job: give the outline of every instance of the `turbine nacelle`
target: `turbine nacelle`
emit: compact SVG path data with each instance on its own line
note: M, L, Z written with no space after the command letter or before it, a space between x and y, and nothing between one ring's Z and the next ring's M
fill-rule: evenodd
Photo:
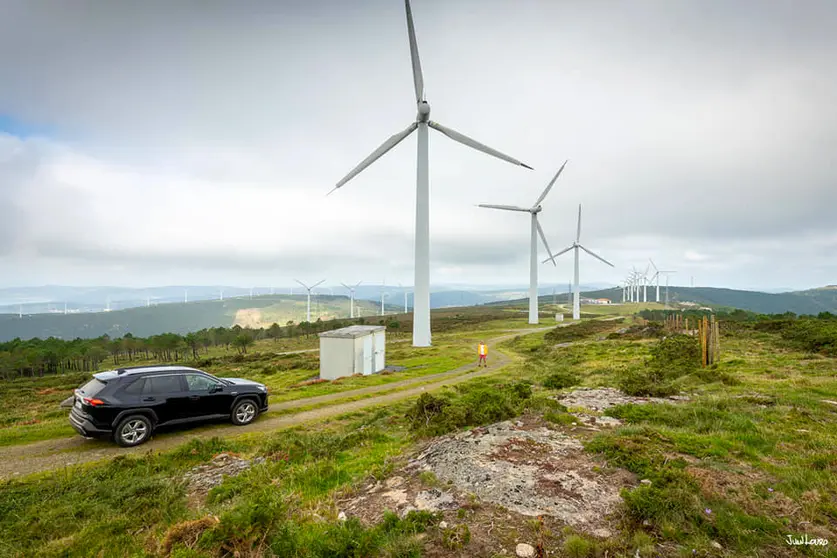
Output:
M529 210L530 213L535 214L540 213L543 209L541 205L537 205Z
M418 102L417 109L417 122L428 122L430 113L430 104L426 101L423 100Z

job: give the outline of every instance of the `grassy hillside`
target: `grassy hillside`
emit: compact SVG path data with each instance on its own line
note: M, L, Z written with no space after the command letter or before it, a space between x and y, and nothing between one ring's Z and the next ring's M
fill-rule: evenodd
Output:
M115 338L128 333L142 337L169 332L182 334L210 327L229 327L237 323L254 327L268 326L275 322L284 324L291 319L297 323L306 319L306 297L302 295L268 295L258 297L196 302L183 304L168 304L97 313L23 315L22 319L16 315L0 315L0 341L7 341L18 337L22 339L55 337L63 339L94 338L106 334ZM348 316L348 299L341 296L318 296L319 307L312 300L312 320ZM368 301L355 301L365 317L379 312L380 306ZM397 312L399 307L387 305L387 312Z
M703 369L695 358L698 340L688 336L659 336L643 326L620 332L626 323L592 321L513 338L496 347L510 356L508 365L450 387L437 386L407 399L278 426L282 416L276 410L258 419L263 428L232 434L214 425L202 427L206 437L163 445L177 434L159 435L157 451L111 452L107 444L91 442L74 450L49 455L59 465L72 462L74 455L90 454L89 463L0 482L0 556L140 556L208 558L227 556L490 558L515 555L518 543L527 543L545 557L767 557L832 556L837 533L837 493L835 352L812 351L784 334L795 330L794 320L755 321L722 328L722 357L718 364ZM303 386L293 383L315 372L314 355L269 356L265 347L264 357L216 362L235 374L269 378L280 398L313 394L312 389L340 389L340 382ZM456 329L431 349L393 348L393 358L417 373L473 350L473 341L490 331L488 323L459 320ZM631 388L638 397L660 389L680 397L653 402L598 393L606 408L591 407L590 388ZM24 401L53 395L42 378L30 380ZM550 507L539 515L521 513L518 506L536 508L519 493L531 494ZM218 464L248 458L245 469L222 476ZM405 512L420 500L440 504L437 511ZM787 539L829 541L828 546L790 545ZM490 323L499 330L521 326L519 318ZM387 376L352 378L356 386L387 380ZM613 498L611 511L593 514L605 497ZM24 455L16 448L0 448L7 455ZM481 311L466 311L464 318L476 319ZM820 329L830 331L831 321L821 320ZM488 480L474 473L491 470ZM590 517L591 526L575 518ZM470 461L457 456L480 455Z
M788 312L799 314L817 314L821 312L837 312L837 288L826 288L775 294L753 291L703 287L679 287L669 287L669 301L674 302L693 302L704 305L738 308L758 313L777 314ZM609 298L616 302L621 301L621 289L609 289L583 293L584 297L599 298ZM648 288L648 301L655 300L656 288ZM665 287L660 287L661 302L664 300Z

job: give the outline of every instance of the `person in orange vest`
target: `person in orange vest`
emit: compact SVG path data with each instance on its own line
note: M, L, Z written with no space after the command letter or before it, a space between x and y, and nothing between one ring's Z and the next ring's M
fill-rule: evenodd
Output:
M479 358L478 362L478 366L483 365L487 367L487 355L488 351L487 346L482 340L479 344L478 349Z

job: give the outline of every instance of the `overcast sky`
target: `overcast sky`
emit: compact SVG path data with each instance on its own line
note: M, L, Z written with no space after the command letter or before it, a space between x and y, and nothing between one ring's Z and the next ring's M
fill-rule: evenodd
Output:
M187 1L169 2L1 0L0 19L0 286L51 284L148 286L171 284L289 285L292 279L412 284L416 158L415 134L331 196L324 195L366 155L416 117L403 2L399 0ZM543 206L541 222L554 252L573 242L578 204L583 204L582 243L617 265L614 270L582 253L581 282L620 282L633 266L644 269L650 256L660 268L677 270L671 283L740 288L811 287L837 282L837 32L837 3L830 1L722 1L413 0L413 11L431 118L534 166L531 172L467 148L430 131L431 283L528 283L529 227L527 215L476 208L477 203L531 205L564 160L570 161ZM540 265L541 283L565 283L572 275L571 253L554 266Z

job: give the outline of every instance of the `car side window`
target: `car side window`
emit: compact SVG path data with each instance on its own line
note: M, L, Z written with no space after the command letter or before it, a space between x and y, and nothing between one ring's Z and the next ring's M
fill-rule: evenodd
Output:
M206 376L198 374L186 374L185 376L189 392L205 392L210 390L214 386L222 384Z
M132 395L140 395L143 391L143 387L145 383L145 379L140 378L126 386L124 389L124 393Z
M150 377L145 379L145 385L143 390L143 394L159 395L169 393L176 393L181 391L181 386L179 377L175 375L168 375L164 376L160 376Z

